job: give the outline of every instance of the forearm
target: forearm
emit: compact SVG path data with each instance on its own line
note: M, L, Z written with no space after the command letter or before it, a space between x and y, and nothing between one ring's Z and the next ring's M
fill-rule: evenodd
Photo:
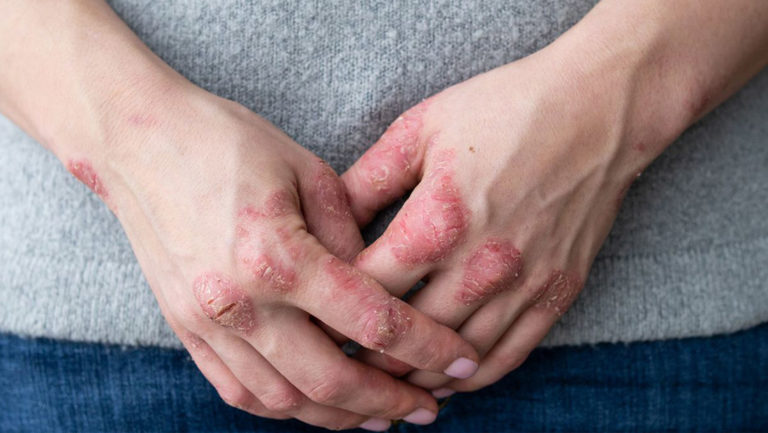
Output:
M143 103L149 107L153 103L144 99L147 95L170 91L185 80L169 68L144 45L102 0L63 1L35 1L17 0L0 3L0 85L0 111L62 159L85 153L106 155L115 135L134 114L131 110ZM136 111L134 121L141 121L141 113Z
M725 2L692 0L628 2L616 0L603 0L583 20L544 51L553 51L564 79L580 87L586 97L598 101L606 94L612 94L624 101L615 105L617 112L616 122L621 124L621 139L633 161L627 165L631 171L640 170L654 159L685 129L736 91L768 63L768 2L746 0Z

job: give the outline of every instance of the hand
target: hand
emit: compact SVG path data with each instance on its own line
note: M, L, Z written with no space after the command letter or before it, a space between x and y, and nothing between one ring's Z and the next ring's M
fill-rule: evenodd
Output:
M430 423L436 415L436 401L427 393L346 356L320 328L316 321L366 346L423 369L450 372L465 378L476 370L477 353L455 333L390 295L377 282L345 263L363 247L339 179L331 169L268 122L239 105L214 96L191 84L156 57L103 2L52 2L46 6L20 1L0 5L0 63L9 67L0 68L0 110L54 152L76 176L103 198L120 220L165 317L190 352L197 365L227 402L257 415L279 418L295 417L309 423L337 429L358 426L371 429L386 429L390 419L404 418L419 423Z
M768 27L763 25L768 9L765 4L745 1L734 4L656 1L632 3L610 0L600 2L583 20L548 47L528 57L456 85L407 111L344 176L357 223L366 224L376 211L414 187L410 197L380 239L358 256L354 264L399 296L420 279L429 281L410 301L412 305L442 323L455 329L484 356L478 373L468 379L456 380L420 370L409 375L408 381L435 390L434 395L473 390L492 383L520 364L577 297L593 260L610 229L623 197L632 182L682 131L731 94L768 63ZM385 355L365 353L363 358L396 374L405 374L411 367Z
M470 379L458 380L420 370L407 377L410 382L431 389L443 387L435 395L474 390L492 383L520 365L579 294L593 260L610 229L624 194L643 168L678 134L676 116L654 124L653 128L638 129L631 121L649 99L635 97L647 77L641 73L627 78L631 56L616 56L597 50L588 61L573 58L560 44L452 87L406 111L342 177L348 189L355 219L363 226L382 208L412 189L412 193L383 235L357 257L354 264L399 297L421 280L428 283L409 300L412 305L444 325L454 328L484 356L478 372ZM411 370L407 365L380 354L365 353L362 358L399 376Z
M346 263L364 246L349 209L341 182L330 167L261 118L236 104L194 89L191 96L184 93L147 110L140 108L124 112L123 121L116 124L111 157L92 161L72 154L68 165L75 175L106 199L119 216L164 315L201 370L229 404L261 416L294 417L312 424L335 428L356 427L370 418L400 419L418 410L415 421L430 422L437 406L430 394L347 357L310 319L310 315L366 347L387 354L420 368L442 372L459 358L477 359L473 349L451 330L436 323L386 292L379 284Z

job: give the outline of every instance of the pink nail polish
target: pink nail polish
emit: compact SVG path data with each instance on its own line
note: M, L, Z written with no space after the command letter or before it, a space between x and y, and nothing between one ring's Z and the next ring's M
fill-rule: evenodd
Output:
M454 394L455 392L454 390L447 388L440 388L435 390L434 391L433 389L432 394L435 398L440 399L446 398Z
M360 425L359 428L371 431L384 431L388 430L391 424L389 420L378 418L371 418Z
M471 360L463 357L455 360L449 367L444 370L444 373L449 376L460 379L465 379L470 377L475 374L478 368L478 364Z
M436 418L437 414L422 408L417 409L407 416L402 419L409 423L422 425L433 423Z

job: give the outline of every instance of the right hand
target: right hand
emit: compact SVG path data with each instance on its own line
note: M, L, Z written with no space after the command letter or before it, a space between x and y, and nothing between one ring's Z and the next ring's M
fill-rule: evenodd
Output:
M337 429L360 426L381 430L389 425L389 420L405 418L418 423L430 423L438 411L436 402L427 392L346 356L312 317L365 347L382 352L419 369L442 372L461 357L477 363L477 352L455 333L391 295L374 280L346 263L364 247L359 232L349 209L343 185L331 168L268 122L239 105L189 85L162 91L161 96L110 115L118 120L105 130L103 151L100 155L75 153L63 156L72 172L103 197L121 221L162 312L199 367L227 403L257 415L275 418L295 417L307 423Z

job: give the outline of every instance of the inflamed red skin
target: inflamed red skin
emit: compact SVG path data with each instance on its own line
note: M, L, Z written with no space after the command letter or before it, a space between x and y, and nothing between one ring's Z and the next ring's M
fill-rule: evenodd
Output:
M268 288L277 292L288 292L295 287L297 280L295 263L300 257L297 248L285 228L271 229L277 220L287 215L296 207L294 198L286 192L280 191L270 195L263 207L257 209L248 205L238 212L238 223L236 227L236 250L239 263L249 271L254 279L263 284L259 286ZM281 251L278 246L283 247L284 252L281 258L277 251Z
M498 238L490 238L481 246L474 250L465 263L464 275L462 281L462 290L457 293L459 301L467 305L493 296L511 288L514 282L520 275L523 265L520 251L515 248L510 241Z
M103 129L121 132L110 140L109 163L109 179L101 174L95 160L72 158L67 165L75 176L106 201L116 200L124 207L120 220L165 317L200 369L228 404L262 417L293 418L332 429L353 428L368 423L387 425L390 419L408 418L417 423L432 423L437 413L436 401L428 392L348 357L324 330L328 329L413 367L468 378L477 368L478 353L453 330L434 321L388 293L380 284L348 263L365 246L342 183L332 168L266 121L241 106L194 88L169 92L180 99L160 107L145 101L158 101L157 95L146 95L139 104L140 109L118 110L118 126ZM472 368L448 369L457 361ZM125 112L143 114L127 118ZM325 265L333 257L331 271Z
M392 224L393 230L389 230L387 240L391 247L393 255L403 263L413 265L438 262L445 258L463 239L468 226L470 212L464 204L459 190L454 181L451 164L454 158L453 151L444 151L434 161L433 171L423 180L424 190L406 203Z
M193 284L193 292L202 310L208 318L217 324L226 328L230 328L248 335L256 328L257 323L252 302L244 290L229 278L219 273L207 272L196 278Z
M414 169L411 165L417 154L420 150L417 143L423 127L423 115L429 102L425 101L411 109L395 120L380 139L384 145L369 153L364 154L359 162L364 166L365 178L375 190L381 194L382 198L390 200L396 198L400 192L396 185L399 181L392 176L404 174L415 176Z
M355 162L356 170L352 172L355 176L354 181L344 183L350 194L356 198L349 203L354 215L359 224L363 225L370 221L383 203L390 203L402 195L408 190L407 186L415 181L420 176L421 168L417 162L422 158L423 148L419 143L423 129L423 117L431 101L425 100L404 113L393 122L375 145ZM358 190L375 191L375 194L359 194Z
M541 81L539 74L522 61L475 77L441 92L399 116L376 143L342 176L356 221L364 225L379 211L410 191L410 195L380 238L358 255L353 264L400 297L422 280L427 284L408 299L410 304L441 323L456 329L486 357L478 371L483 377L457 381L429 372L414 370L407 377L412 383L427 388L476 389L488 385L519 364L578 298L590 267L618 212L618 203L657 146L652 144L647 130L640 136L629 136L631 132L619 128L618 113L627 112L621 101L610 99L594 89L584 89L578 100L565 99L562 87L530 85ZM398 375L408 371L402 364L375 353L364 353L360 359Z
M343 220L352 218L348 200L343 184L330 166L325 161L318 159L316 164L318 168L315 171L313 182L316 198L321 204L320 208L324 216L328 218L339 219ZM318 229L311 226L309 228L310 232Z
M91 163L88 159L74 159L67 162L67 170L76 178L85 185L93 192L98 195L113 212L116 211L116 207L110 198L109 192L106 186L97 172L93 167Z
M412 321L411 317L403 310L403 303L391 296L384 295L368 299L357 306L360 310L365 310L369 312L362 316L362 321L360 325L362 337L358 343L364 346L383 353L385 349L391 346L393 342L410 330ZM359 292L364 287L369 287L374 283L371 279L354 268L348 266L337 258L331 257L325 263L324 270L342 291Z
M581 278L574 272L567 272L556 270L551 273L549 277L539 290L541 294L535 305L538 308L551 311L560 317L564 314L576 298L583 286Z

